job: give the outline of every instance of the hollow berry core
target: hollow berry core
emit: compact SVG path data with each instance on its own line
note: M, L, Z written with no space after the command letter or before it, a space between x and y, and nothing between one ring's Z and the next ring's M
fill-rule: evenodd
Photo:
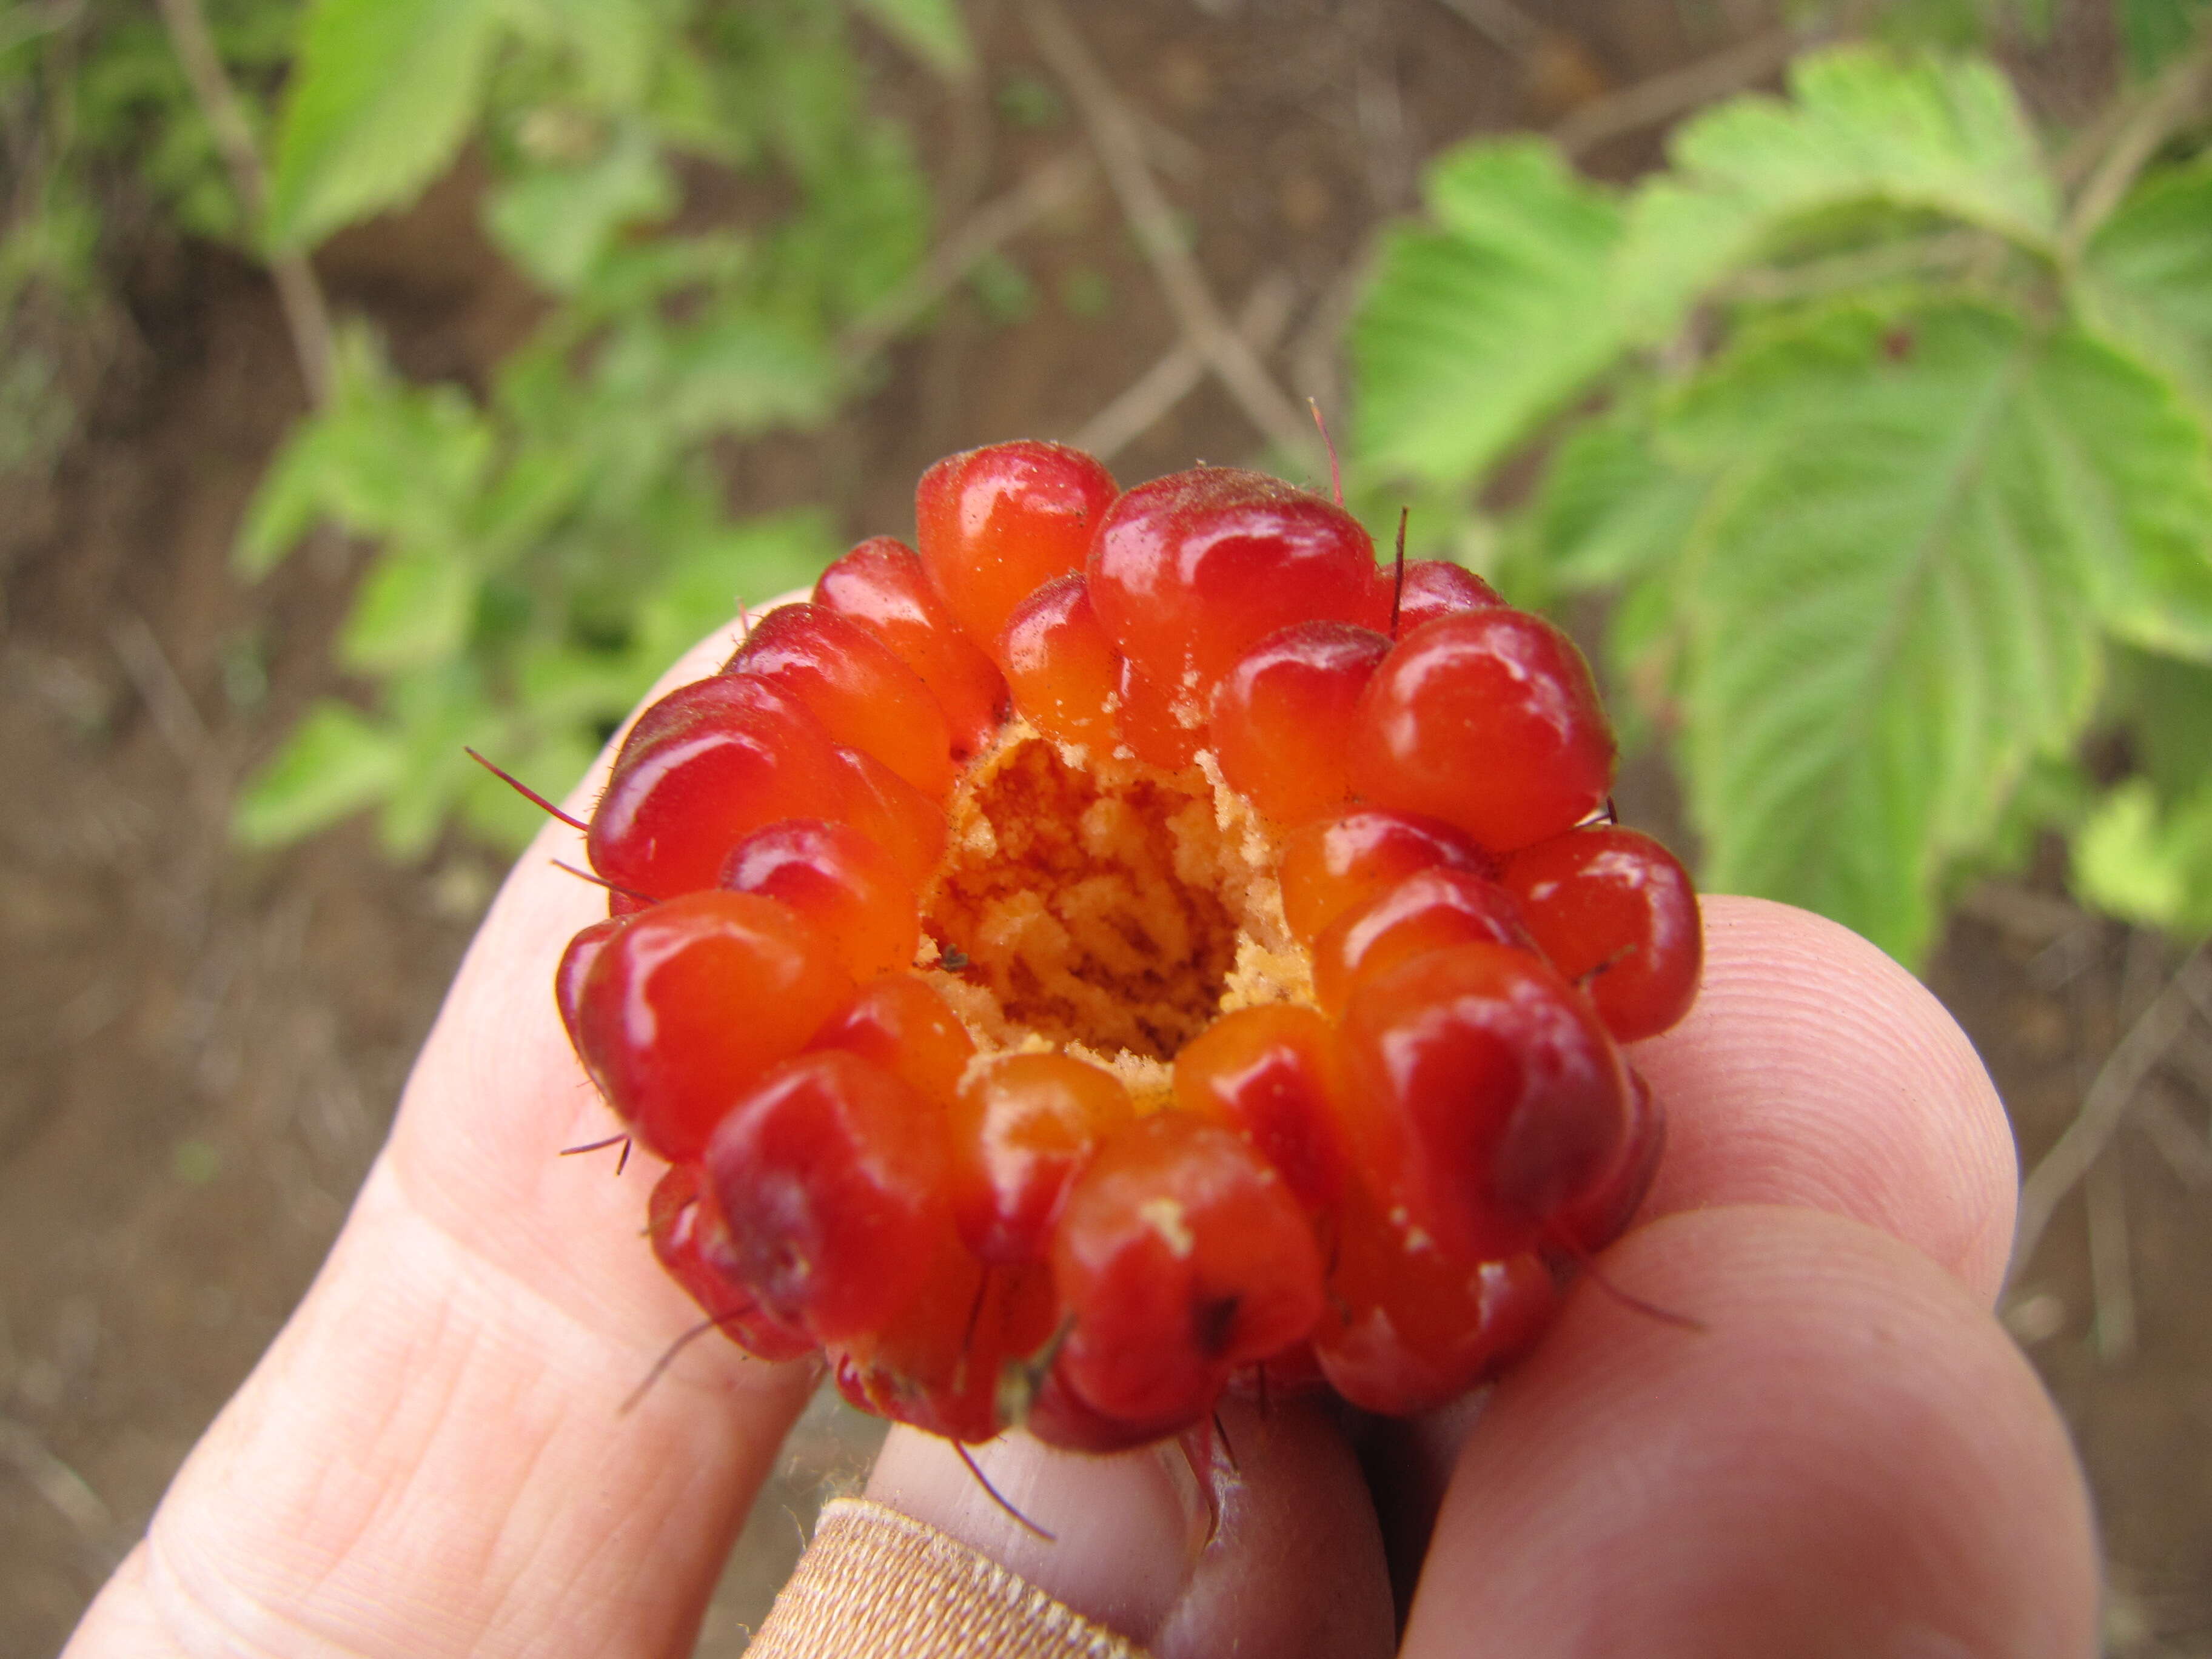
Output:
M1018 726L964 781L953 803L951 846L925 904L927 931L961 961L957 977L991 994L998 1018L1054 1042L1078 1044L1103 1056L1164 1061L1211 1024L1232 995L1240 955L1264 946L1245 936L1282 933L1267 922L1274 883L1227 829L1213 795L1194 793L1158 772L1060 747Z

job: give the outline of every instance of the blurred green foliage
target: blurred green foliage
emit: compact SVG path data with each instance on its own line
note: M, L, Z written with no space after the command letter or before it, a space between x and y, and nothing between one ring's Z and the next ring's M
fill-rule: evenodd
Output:
M483 208L488 233L552 302L532 341L498 367L487 396L402 382L361 335L343 341L330 404L297 431L266 477L239 542L241 568L259 574L321 521L376 544L338 646L342 665L380 688L373 713L331 701L314 709L242 799L238 826L249 842L281 842L374 804L386 845L403 856L424 848L456 807L476 830L514 843L534 829L535 810L473 768L462 746L485 750L550 793L578 776L601 741L673 656L738 606L807 580L835 550L825 515L807 512L732 521L711 453L717 442L819 425L863 382L838 349L838 332L908 276L927 248L930 198L907 132L880 113L853 34L855 14L882 26L941 74L968 74L970 48L948 0L318 0L307 11L273 144L268 245L291 250L410 199L473 143L493 175ZM686 170L704 166L763 183L781 204L736 229L684 222Z
M1428 171L1426 220L1393 230L1354 329L1357 466L1367 494L1418 491L1435 542L1473 538L1477 501L1517 456L1541 459L1538 485L1492 532L1496 571L1512 598L1553 606L1587 592L1610 596L1609 666L1632 701L1630 729L1672 745L1713 888L1783 897L1837 915L1909 962L1929 946L1945 897L1967 877L2024 856L2039 825L2076 829L2075 878L2086 898L2122 915L2189 932L2212 931L2212 169L2203 114L2159 82L2130 92L2102 147L2063 172L2001 70L1983 58L1861 44L1800 58L1784 97L1745 95L1703 112L1673 134L1667 167L1626 191L1581 179L1540 141L1480 141L1442 155ZM2187 5L2125 6L2126 38L2142 72L2199 74L2206 51ZM2100 793L2074 760L2094 730L2126 735L2142 765L2127 783Z
M369 807L395 854L419 854L457 813L477 831L516 844L534 828L535 811L469 763L463 744L495 753L550 793L568 786L614 725L676 653L747 602L805 581L836 550L825 514L732 518L716 445L819 425L865 385L868 367L839 349L840 333L910 275L927 247L931 199L907 130L883 112L872 28L945 77L973 73L972 50L952 0L202 0L209 27L266 166L264 222L250 225L156 9L47 0L0 17L0 107L18 198L0 254L9 353L0 383L0 466L52 459L72 421L41 319L100 307L101 238L133 215L270 256L307 252L338 229L406 206L470 151L485 173L483 227L546 300L542 321L482 391L405 382L361 326L340 329L328 401L295 428L262 483L237 545L241 571L263 576L319 528L371 544L337 655L370 696L316 705L240 798L237 828L249 842L282 843ZM733 181L751 207L686 214L705 181ZM998 304L1027 303L1013 271L998 276Z

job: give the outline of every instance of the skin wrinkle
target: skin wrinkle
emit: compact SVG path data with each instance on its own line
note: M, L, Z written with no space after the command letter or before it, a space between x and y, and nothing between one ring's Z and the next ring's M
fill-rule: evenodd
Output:
M447 1322L464 1310L437 1298L455 1285L469 1286L471 1302L494 1316L477 1322L461 1340L471 1346L489 1340L494 1370L514 1370L516 1361L540 1360L528 1371L543 1387L573 1388L574 1373L549 1375L541 1358L549 1346L570 1346L586 1356L606 1356L608 1333L506 1270L497 1259L473 1248L467 1239L410 1202L403 1183L386 1177L373 1178L341 1258L331 1265L330 1292L338 1294L360 1290L352 1266L356 1251L392 1254L413 1270L371 1283L365 1304L358 1296L333 1309L327 1295L318 1300L322 1316L280 1347L268 1386L280 1399L286 1394L295 1370L313 1370L333 1318L354 1323L356 1314L361 1330L420 1332L389 1358L378 1361L375 1369L410 1376L410 1387L386 1394L396 1413L427 1396L466 1410L465 1389L438 1386L416 1358L423 1349L442 1353L456 1340ZM553 1437L574 1431L605 1438L605 1423L576 1423L574 1410L563 1410L556 1395L538 1445L512 1479L515 1498L511 1514L544 1512L577 1520L566 1474L545 1474L538 1467ZM355 1536L334 1541L324 1553L326 1571L306 1583L271 1588L239 1586L240 1593L267 1616L280 1616L286 1602L298 1603L319 1586L326 1589L328 1574L343 1571L364 1535L373 1534L395 1507L404 1510L410 1494L404 1488L387 1493L382 1504L353 1528ZM500 1631L510 1615L507 1600L531 1581L526 1563L513 1571L492 1572L489 1564L465 1584L461 1602L477 1601L484 1634ZM417 1462L443 1468L436 1425L426 1432L418 1426L404 1431L410 1444L393 1456L410 1467ZM714 1397L712 1424L726 1415L729 1377L723 1376L713 1386L695 1382L680 1370L663 1378L661 1387L687 1394L703 1390ZM702 1469L702 1460L661 1457L687 1492L719 1480ZM611 1421L616 1400L631 1386L613 1376L620 1363L608 1357L600 1362L608 1374L605 1406ZM542 1324L566 1331L572 1341L555 1346L521 1335L524 1324ZM634 1358L640 1376L658 1352L632 1340L617 1344L614 1352ZM646 1507L665 1509L660 1529L678 1527L677 1511L685 1507L680 1497L653 1501ZM530 1488L553 1481L557 1502L538 1505ZM302 1491L301 1508L330 1517L331 1507ZM514 1308L516 1292L520 1291L531 1316L502 1320L495 1316ZM492 1561L511 1540L502 1530L484 1542ZM573 1614L575 1608L550 1604L532 1624ZM516 1632L515 1651L526 1650L540 1638L535 1632ZM481 1362L480 1355L468 1353L448 1360L448 1370ZM410 1261L425 1239L435 1247L431 1261ZM507 1586L486 1603L478 1594L488 1581ZM767 1369L732 1352L731 1358L744 1372ZM689 1543L697 1548L695 1515L681 1522ZM391 1237L412 1226L423 1231L410 1245ZM217 1599L201 1590L191 1597L201 1607L215 1607ZM618 1539L602 1538L594 1555L618 1548ZM504 1418L508 1430L530 1417L520 1410ZM179 1562L172 1561L180 1587L192 1583ZM477 1273L453 1267L453 1255L477 1265ZM396 1304L424 1302L421 1310L389 1311ZM416 1322L424 1311L436 1322L425 1333ZM731 1534L742 1517L740 1510L725 1516ZM366 1443L377 1443L395 1431L388 1425ZM573 1587L587 1570L557 1581ZM656 1401L643 1408L661 1415L667 1408ZM224 1577L234 1577L235 1566L212 1568ZM404 1286L440 1287L425 1295ZM356 1439L336 1449L342 1452L365 1443ZM401 1650L419 1651L415 1641L406 1640ZM370 1314L366 1309L380 1303L387 1311ZM166 1543L167 1528L157 1524L156 1533ZM373 1490L384 1477L369 1475ZM236 1629L236 1616L222 1621ZM334 1462L322 1472L329 1474L339 1466ZM467 1434L465 1425L450 1432Z

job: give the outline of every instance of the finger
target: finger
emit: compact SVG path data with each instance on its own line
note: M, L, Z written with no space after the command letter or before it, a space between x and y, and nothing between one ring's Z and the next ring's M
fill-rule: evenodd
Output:
M1809 1210L1739 1207L1669 1218L1638 1231L1607 1255L1607 1270L1626 1291L1702 1320L1699 1334L1660 1322L1584 1284L1544 1345L1499 1387L1468 1438L1439 1520L1406 1637L1406 1659L1470 1653L1694 1655L2078 1656L2093 1651L2096 1593L2090 1522L2080 1475L2055 1413L2020 1354L1972 1296L1917 1251L1872 1228Z
M959 1539L1086 1616L1142 1644L1158 1659L1245 1652L1297 1659L1363 1659L1392 1651L1392 1607L1376 1521L1356 1462L1336 1428L1311 1404L1278 1403L1267 1411L1230 1400L1219 1414L1227 1448L1209 1473L1210 1496L1175 1443L1106 1457L1056 1451L1017 1432L975 1449L977 1464L995 1491L1031 1525L1017 1520L983 1489L946 1443L909 1430L894 1429L869 1482L869 1495Z
M761 1365L716 1338L694 1345L633 1410L624 1402L697 1313L654 1264L641 1233L653 1170L641 1158L617 1179L611 1156L562 1158L560 1149L618 1127L581 1075L551 1002L551 970L569 933L605 911L603 893L550 866L555 856L581 863L580 836L550 823L510 876L471 948L408 1085L393 1131L317 1282L262 1363L187 1462L139 1548L99 1599L71 1647L72 1659L123 1653L646 1655L684 1653L743 1516L812 1378L804 1367ZM697 678L731 648L727 634L701 646L663 684ZM570 801L587 811L607 762Z
M1928 990L1875 947L1832 921L1770 901L1720 896L1705 899L1707 960L1698 1000L1680 1026L1631 1051L1667 1113L1667 1146L1644 1215L1655 1216L1723 1204L1778 1203L1820 1208L1863 1222L1916 1246L1991 1302L2000 1287L2010 1245L2017 1188L2016 1157L2002 1106L1969 1041Z
M1696 1005L1677 1028L1630 1051L1665 1110L1668 1138L1653 1188L1639 1212L1643 1219L1734 1204L1786 1204L1846 1216L1914 1245L1987 1300L1995 1298L2009 1245L2017 1170L2002 1106L1967 1040L1932 995L1888 957L1849 930L1810 913L1760 899L1705 896L1705 966ZM1386 1465L1396 1477L1382 1519L1401 1580L1423 1559L1436 1507L1474 1414L1460 1412L1380 1434Z

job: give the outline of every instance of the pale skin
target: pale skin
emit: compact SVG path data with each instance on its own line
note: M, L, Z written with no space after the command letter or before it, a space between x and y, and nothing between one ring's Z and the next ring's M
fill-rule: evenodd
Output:
M2056 1412L1991 1314L2010 1239L2017 1172L2002 1108L1966 1038L1918 984L1852 934L1784 906L1709 899L1707 981L1690 1019L1634 1053L1670 1115L1667 1161L1638 1225L1601 1261L1620 1289L1698 1320L1692 1333L1583 1283L1538 1352L1482 1402L1400 1432L1388 1475L1371 1488L1336 1425L1310 1407L1229 1412L1239 1471L1224 1477L1218 1529L1182 1466L1153 1452L1090 1460L1009 1437L980 1453L996 1486L1058 1540L1047 1544L997 1509L942 1443L895 1430L871 1493L953 1533L1169 1659L1232 1652L1346 1659L1393 1651L1383 1538L1429 1537L1402 1655L2081 1656L2095 1651L2096 1557L2086 1491ZM326 1265L289 1325L185 1464L148 1533L89 1610L64 1659L505 1656L577 1659L686 1654L741 1520L815 1379L805 1365L767 1366L716 1340L692 1344L633 1411L624 1398L697 1315L639 1237L650 1160L616 1180L599 1161L555 1156L617 1127L579 1072L549 995L550 969L569 933L605 913L599 895L548 861L580 859L575 833L550 823L487 917L410 1081L392 1132ZM707 641L665 683L708 672L730 645Z

